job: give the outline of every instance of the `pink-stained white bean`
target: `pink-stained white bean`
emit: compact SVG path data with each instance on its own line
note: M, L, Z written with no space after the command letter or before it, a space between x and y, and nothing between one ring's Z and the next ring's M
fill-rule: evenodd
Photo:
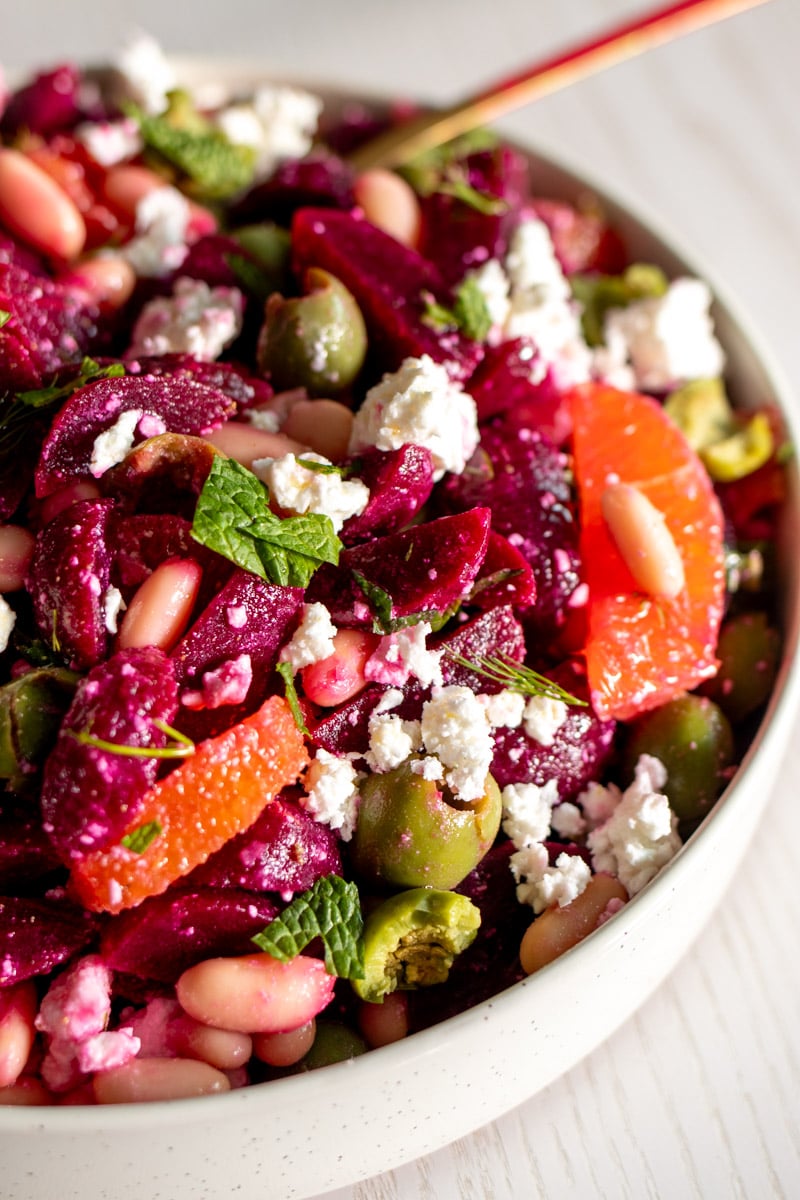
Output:
M347 454L353 423L353 413L347 406L337 401L326 399L300 400L290 410L282 427L282 433L303 443L312 450L333 461L343 458Z
M309 450L310 446L280 433L272 433L262 430L247 422L228 421L218 429L207 435L206 439L220 451L249 469L254 461L261 458L278 458L290 453L300 455Z
M602 495L601 502L603 516L614 540L633 577L642 589L653 597L675 599L685 587L684 567L678 549L662 514L642 491L630 484L617 483L606 486Z
M61 512L73 504L81 500L92 499L99 499L101 494L99 488L94 484L88 481L78 481L56 491L42 501L40 512L42 523L46 524Z
M362 172L357 178L354 185L355 199L362 209L367 220L406 245L414 247L419 239L421 216L419 201L412 187L400 175L383 168L374 168Z
M252 1040L248 1034L216 1028L200 1022L185 1014L177 1023L172 1036L172 1044L179 1057L195 1058L223 1071L233 1071L245 1065L252 1055Z
M299 1062L312 1047L316 1034L316 1022L312 1020L296 1029L283 1033L274 1033L254 1034L253 1039L253 1052L256 1058L274 1067L287 1067Z
M136 282L136 275L133 268L124 257L118 254L110 253L85 259L74 264L70 270L61 274L57 279L71 290L79 292L96 306L107 311L114 311L122 308L132 295Z
M398 991L385 996L382 1003L378 1004L365 1002L360 1005L357 1018L360 1031L370 1048L377 1048L401 1040L408 1035L409 1027L408 1001L405 994Z
M147 167L125 164L110 168L104 178L102 186L103 195L110 205L123 214L134 225L138 203L148 194L157 188L167 186L168 181ZM190 218L187 233L188 241L194 241L201 237L215 232L219 223L211 210L189 199Z
M20 151L10 148L0 148L0 222L29 246L56 261L72 261L82 252L86 240L86 227L82 215L70 197L47 172Z
M17 525L9 524L0 527L0 593L13 592L23 588L33 552L35 540L31 531Z
M210 959L189 968L180 978L176 986L177 997L186 1012L198 1020L219 1028L248 1033L269 1033L286 1032L307 1023L328 1004L332 997L335 979L327 973L321 960L302 955L283 963L266 954L255 954L242 957Z
M206 1063L195 1059L141 1058L136 1057L120 1067L97 1073L92 1081L95 1097L100 1104L135 1103L186 1098L230 1091L230 1084L224 1073Z
M172 649L186 628L196 601L202 578L202 568L195 560L173 558L161 563L139 587L125 612L119 629L118 644L121 649L149 646L156 646L167 652Z
M35 1035L34 1020L38 1006L36 987L28 981L0 991L0 1090L15 1084L23 1071L31 1051Z
M36 1078L32 1076L22 1076L14 1084L0 1089L0 1106L51 1106L54 1102L54 1098L45 1086Z
M366 684L364 672L365 664L376 648L379 639L376 635L356 630L342 629L337 632L333 640L334 653L327 658L303 668L301 674L304 693L312 703L325 707L337 705L357 694Z

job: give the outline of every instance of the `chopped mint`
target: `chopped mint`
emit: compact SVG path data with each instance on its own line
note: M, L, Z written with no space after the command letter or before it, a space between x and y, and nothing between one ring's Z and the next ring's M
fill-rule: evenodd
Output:
M358 586L364 594L373 617L372 631L376 633L389 634L425 621L434 625L443 615L437 610L423 610L400 617L392 617L393 601L391 595L378 585L367 579L361 572L354 570L353 575Z
M9 311L0 308L0 329L11 319L12 315Z
M121 838L120 844L126 849L137 855L143 854L157 837L162 833L162 827L158 819L143 824Z
M335 474L341 476L345 476L345 468L331 463L320 463L315 460L297 457L296 463L312 473L327 474Z
M285 689L285 697L298 729L306 736L310 736L299 701L295 685L293 668L289 662L279 662L275 668L284 681Z
M644 263L633 263L619 276L596 274L577 274L570 277L570 284L575 299L580 303L582 310L581 318L584 337L590 346L603 345L605 316L609 309L624 307L637 300L663 295L668 287L667 277L659 267Z
M481 192L469 183L464 174L452 169L440 184L437 190L442 194L451 196L467 206L484 215L498 215L506 211L508 207L507 202L501 198L487 193Z
M233 460L219 456L215 458L197 503L192 531L195 540L266 580L279 585L305 587L322 562L337 564L341 545L329 517L313 513L285 518L276 517L268 508L268 492L254 474Z
M491 330L492 322L486 298L476 280L468 276L456 288L453 308L449 309L435 301L430 292L423 295L426 305L422 320L435 329L457 328L474 341L483 341Z
M225 199L245 189L252 183L255 167L255 153L252 147L232 144L224 134L209 123L187 121L183 107L177 117L168 110L163 116L150 116L134 105L127 105L126 110L137 122L146 147L155 152L186 176L193 190L207 199Z
M295 897L285 909L260 933L253 936L252 941L263 951L284 962L295 958L317 937L322 938L326 970L330 974L349 979L364 978L363 922L357 886L332 873L319 878L309 890Z
M83 357L78 374L63 383L56 383L44 388L17 393L16 400L30 408L38 409L47 406L56 401L68 398L72 393L88 384L103 379L125 376L125 369L122 363L115 363L104 367L90 357Z
M416 191L423 196L427 196L439 190L440 184L450 170L469 155L495 149L498 144L498 136L489 129L477 128L440 146L424 152L401 168L401 172Z

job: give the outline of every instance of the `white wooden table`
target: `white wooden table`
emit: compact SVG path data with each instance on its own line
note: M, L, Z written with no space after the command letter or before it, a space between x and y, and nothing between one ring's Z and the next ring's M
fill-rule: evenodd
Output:
M674 974L630 1021L580 1065L520 1108L462 1141L392 1172L331 1194L331 1200L518 1200L610 1197L728 1200L800 1197L800 909L797 782L800 777L800 739L790 748L764 822L730 891ZM770 4L546 100L507 122L505 128L612 182L615 188L679 232L682 242L743 305L800 396L800 1L774 0ZM0 1L3 62L22 68L70 56L102 59L133 23L157 35L170 51L262 54L275 71L447 100L638 7L622 0L401 0L229 0L215 6L166 6L159 0L79 0L56 5L50 0Z

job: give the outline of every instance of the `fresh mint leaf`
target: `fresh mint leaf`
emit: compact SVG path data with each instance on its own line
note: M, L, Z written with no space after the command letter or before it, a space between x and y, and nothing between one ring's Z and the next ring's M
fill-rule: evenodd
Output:
M468 337L476 341L483 341L491 330L492 320L486 298L474 277L467 276L456 289L453 308L449 309L438 302L430 292L424 292L422 297L426 307L421 320L430 327L438 330L459 329Z
M45 407L59 400L66 399L74 392L90 383L103 379L123 376L126 372L122 363L115 363L104 367L90 357L84 357L77 375L62 383L57 382L45 388L16 393L16 401L28 407L37 409Z
M298 729L306 736L310 736L299 701L294 681L294 672L290 662L279 662L275 668L284 681L285 689L285 697L289 706Z
M162 116L150 116L134 105L126 105L126 110L137 122L146 147L154 151L188 178L195 191L209 199L224 199L244 190L252 183L255 169L255 152L253 147L232 144L222 132L209 124L189 128L185 122L177 124L170 118L169 112Z
M505 212L508 207L507 202L501 198L480 191L470 184L464 173L459 169L451 169L439 185L437 190L442 194L451 196L467 206L484 215L499 215Z
M11 319L12 315L9 311L0 308L0 329Z
M456 164L473 154L495 149L498 144L498 136L491 130L479 127L455 138L443 145L422 153L399 170L420 195L427 196L437 191L442 180Z
M313 473L324 474L335 474L343 477L345 474L345 468L331 463L321 463L315 460L299 457L295 461L305 469Z
M364 978L363 922L357 886L334 874L318 878L312 888L296 897L263 931L251 939L261 950L284 962L296 958L314 938L321 937L323 944L326 971L330 974L349 979Z
M121 838L121 845L126 849L137 855L143 854L157 837L162 833L162 826L157 819L140 826Z
M219 456L214 459L211 470L198 499L192 531L195 540L266 580L279 585L305 587L322 562L337 564L341 545L329 517L314 513L284 518L277 517L268 509L268 492L254 474L233 460Z

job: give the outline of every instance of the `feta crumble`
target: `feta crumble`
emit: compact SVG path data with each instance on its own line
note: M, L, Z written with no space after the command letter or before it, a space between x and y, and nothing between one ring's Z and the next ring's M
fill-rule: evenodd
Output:
M303 807L318 821L339 832L343 841L351 840L356 825L359 794L358 789L358 773L349 759L339 757L319 748L307 771L305 782L307 793L300 801Z
M530 904L537 915L552 905L566 906L582 894L591 877L591 870L580 855L571 855L565 852L560 853L554 866L550 866L548 851L542 844L535 844L516 851L509 860L512 872L517 882L517 898L520 903Z
M225 661L215 668L202 674L202 687L196 690L188 689L181 694L181 703L191 710L214 709L227 705L241 704L245 701L253 679L252 660L250 654L245 653Z
M133 102L152 115L158 115L166 109L168 102L168 93L177 86L175 73L157 41L152 37L142 32L138 32L123 45L114 63L117 80L117 90L122 92L124 98Z
M501 793L503 808L502 829L518 850L543 842L549 835L553 806L558 803L558 781L554 778L541 786L529 783L508 784Z
M427 752L436 756L446 769L445 779L451 790L465 802L477 800L484 794L486 781L493 757L493 738L485 710L471 689L455 684L435 690L432 698L423 705L421 723L422 741Z
M527 735L544 747L552 746L555 740L555 736L568 717L568 705L559 699L542 695L531 696L524 708L524 728Z
M466 278L472 281L478 288L485 302L492 326L488 340L491 342L500 340L500 336L510 313L510 280L499 259L491 258L476 269L469 271Z
M136 121L131 118L124 118L116 121L83 122L74 129L74 137L84 146L96 163L107 168L132 158L139 154L143 147L143 143Z
M368 489L360 480L345 480L338 472L324 473L305 467L294 454L289 453L278 458L256 459L252 465L253 472L268 487L271 500L284 511L301 514L310 512L328 516L337 534L346 520L363 512L369 502L370 494ZM305 460L331 466L330 460L318 454L310 452L301 456Z
M221 287L210 288L204 281L182 277L176 281L172 296L157 298L145 304L134 327L129 356L185 353L200 361L214 361L241 331L244 305L243 295L237 288Z
M421 736L420 721L405 721L395 714L373 714L369 722L369 749L365 757L368 766L374 771L382 773L392 770L403 762L416 750L421 747Z
M384 375L383 380L368 391L361 407L355 415L349 449L351 454L373 447L385 451L395 450L409 443L426 447L431 453L436 481L447 472L460 474L478 445L479 437L475 402L458 384L451 381L444 366L424 354L421 358L407 357L396 372Z
M11 633L15 623L16 617L16 613L7 602L4 597L0 594L0 654L7 649Z
M112 426L96 437L93 444L90 461L90 472L95 478L99 478L109 469L123 461L134 445L136 438L136 430L144 414L140 409L129 409L122 413Z
M323 661L334 653L334 639L338 629L333 625L329 611L325 605L318 602L303 605L303 611L301 620L291 639L280 651L279 661L290 663L294 672L314 663Z
M423 686L439 685L443 683L441 665L444 650L427 650L426 639L431 632L430 622L420 622L415 625L383 636L375 650L365 664L364 675L367 680L400 687L413 675Z
M126 259L139 277L152 278L164 277L180 267L188 252L186 239L190 216L189 202L177 188L167 185L153 189L140 198L136 207L134 236L117 251Z
M587 829L587 822L577 804L566 801L553 808L551 820L551 828L557 836L574 840L583 837Z
M695 378L711 378L721 374L725 361L723 352L714 334L710 310L712 296L707 284L700 279L680 278L672 281L664 295L642 299L623 308L612 308L606 315L604 326L605 354L602 360L606 373L621 369L629 364L632 369L634 387L649 391L665 391Z
M639 892L677 852L681 845L677 830L678 818L670 809L667 797L661 792L667 777L663 762L651 756L642 755L637 763L634 781L622 794L609 817L588 835L587 844L595 871L606 871L616 876L631 896Z
M102 605L105 627L108 633L115 635L118 630L119 615L126 607L123 596L119 589L112 585L105 592Z
M217 113L214 119L217 126L233 144L248 146L254 149L256 154L256 180L267 178L280 163L288 159L303 158L311 149L323 103L320 98L304 90L289 87L263 86L256 90L249 102L233 104Z

